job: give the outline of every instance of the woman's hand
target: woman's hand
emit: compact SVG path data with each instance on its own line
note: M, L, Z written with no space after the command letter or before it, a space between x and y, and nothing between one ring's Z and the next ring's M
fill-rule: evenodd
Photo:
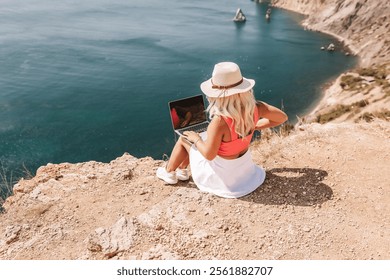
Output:
M199 140L201 139L200 135L197 133L193 131L187 131L183 132L183 133L186 139L192 143L194 143Z

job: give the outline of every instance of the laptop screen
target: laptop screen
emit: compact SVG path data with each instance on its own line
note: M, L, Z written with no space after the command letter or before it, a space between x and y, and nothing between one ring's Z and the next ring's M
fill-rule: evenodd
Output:
M187 98L170 102L169 101L169 106L172 124L175 130L176 129L182 128L201 123L207 121L207 119L203 97L201 94L196 96Z

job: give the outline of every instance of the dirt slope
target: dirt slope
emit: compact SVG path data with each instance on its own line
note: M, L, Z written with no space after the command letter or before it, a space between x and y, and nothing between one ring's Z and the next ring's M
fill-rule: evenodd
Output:
M191 181L174 186L166 186L154 176L156 168L162 163L148 158L137 159L127 154L107 164L95 162L71 164L48 165L40 168L33 180L24 180L16 185L14 196L9 198L4 205L6 212L0 215L0 259L261 259L390 259L390 252L390 184L390 140L390 122L377 120L372 123L348 124L304 125L287 137L274 136L252 146L252 153L257 163L267 168L267 179L261 188L241 199L223 199L199 191Z

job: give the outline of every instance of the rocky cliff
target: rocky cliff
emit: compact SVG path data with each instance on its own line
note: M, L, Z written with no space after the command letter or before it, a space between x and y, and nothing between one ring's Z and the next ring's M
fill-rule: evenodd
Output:
M298 12L308 16L302 24L308 28L331 34L337 37L351 48L351 50L361 58L361 66L365 67L375 65L381 65L390 61L390 6L388 1L376 0L291 0L272 0L273 5Z
M192 181L179 183L175 186L167 186L155 177L156 168L163 162L147 158L138 159L126 154L109 163L90 162L75 164L51 164L41 167L33 179L20 181L15 187L15 194L4 203L5 213L0 215L0 259L389 259L390 205L389 185L390 177L388 170L390 155L390 122L376 120L371 123L317 124L302 125L287 137L275 135L266 138L252 146L252 154L257 164L267 167L267 178L264 184L251 194L240 199L224 199L199 191Z
M359 67L341 75L324 92L324 97L312 113L305 117L306 121L317 121L321 123L332 121L339 122L364 120L369 121L377 116L390 121L390 6L387 1L373 0L375 1L359 0L315 0L311 1L305 0L273 0L272 5L308 15L302 24L308 29L329 33L345 44L360 58Z

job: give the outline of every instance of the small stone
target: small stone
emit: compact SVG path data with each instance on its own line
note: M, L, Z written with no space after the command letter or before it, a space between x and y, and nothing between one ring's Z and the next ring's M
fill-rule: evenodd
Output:
M148 193L148 191L146 190L141 190L140 195L144 195Z
M309 227L305 226L305 228L304 226L302 230L306 232L310 232L311 230Z
M164 227L160 224L161 225L157 225L155 229L159 231L164 229Z
M10 226L6 228L5 236L6 240L6 244L9 244L15 242L19 237L19 235L22 229L22 227L18 225L14 225L16 226Z

